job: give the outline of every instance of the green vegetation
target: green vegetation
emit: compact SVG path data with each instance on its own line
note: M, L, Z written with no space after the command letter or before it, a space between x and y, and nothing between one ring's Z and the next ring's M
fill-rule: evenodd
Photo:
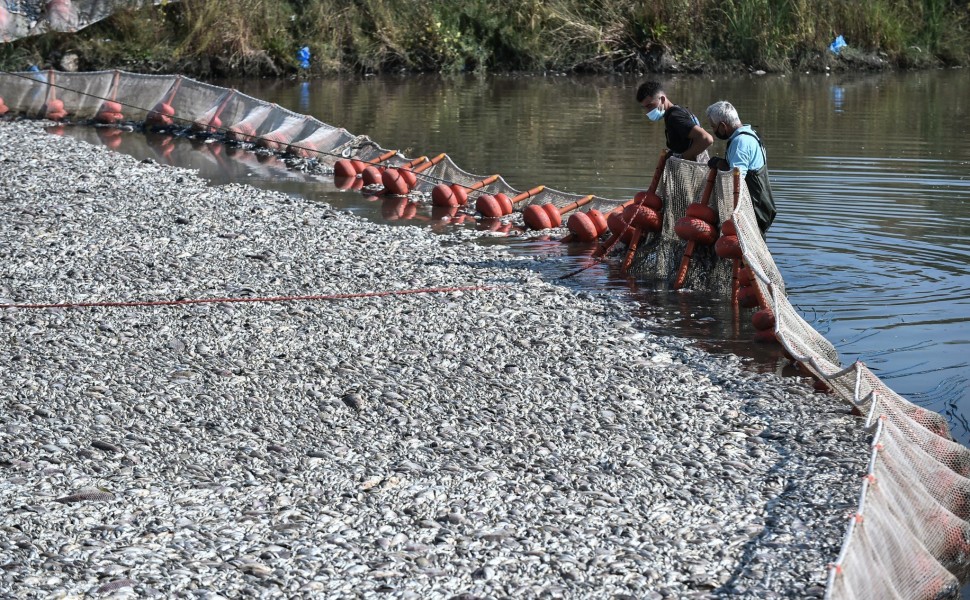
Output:
M284 75L299 72L295 54L300 47L308 46L312 53L311 75L345 72L527 70L588 71L598 72L666 70L696 71L743 67L770 70L926 66L966 64L970 59L970 4L952 0L655 0L427 0L186 0L140 11L124 12L73 35L53 34L0 45L0 68L19 69L33 64L56 67L59 56L76 52L82 69L117 67L139 71L179 71L203 76ZM839 59L827 51L829 43L841 33L849 44Z

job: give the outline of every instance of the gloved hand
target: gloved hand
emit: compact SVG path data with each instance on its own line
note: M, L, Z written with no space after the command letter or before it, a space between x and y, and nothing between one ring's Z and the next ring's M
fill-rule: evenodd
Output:
M729 164L725 159L715 156L708 161L708 167L712 169L716 169L724 171L729 170Z

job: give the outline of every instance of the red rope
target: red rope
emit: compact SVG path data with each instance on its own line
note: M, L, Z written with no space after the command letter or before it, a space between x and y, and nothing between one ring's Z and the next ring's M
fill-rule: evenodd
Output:
M492 286L462 286L456 287L423 288L391 291L312 295L244 298L211 298L149 301L56 303L18 304L0 304L0 309L37 309L60 308L117 307L161 306L221 303L254 303L302 301L339 300L346 299L427 293L443 293L461 291L485 291L496 289Z

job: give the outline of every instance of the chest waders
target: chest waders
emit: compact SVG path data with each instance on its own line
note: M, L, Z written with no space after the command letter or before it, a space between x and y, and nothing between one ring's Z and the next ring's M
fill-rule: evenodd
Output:
M745 176L745 182L751 195L753 207L759 228L763 236L772 223L776 215L776 209L769 180L765 150L758 136L748 132L742 131L738 135L749 135L757 140L761 148L765 164L758 170L748 170Z

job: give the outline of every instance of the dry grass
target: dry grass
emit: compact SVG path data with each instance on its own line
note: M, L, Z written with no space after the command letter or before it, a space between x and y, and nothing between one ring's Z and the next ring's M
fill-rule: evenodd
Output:
M843 0L498 0L266 0L187 0L137 12L124 12L75 36L46 36L0 46L0 67L23 68L23 62L43 63L68 50L81 50L84 67L160 65L200 74L281 74L298 72L295 52L305 44L312 50L312 73L397 71L542 70L640 71L648 68L659 47L688 69L726 61L756 68L785 69L809 56L825 57L828 44L841 33L855 52L878 52L902 65L913 64L916 54L925 61L964 64L970 60L970 6L954 0L869 0L860 3Z

